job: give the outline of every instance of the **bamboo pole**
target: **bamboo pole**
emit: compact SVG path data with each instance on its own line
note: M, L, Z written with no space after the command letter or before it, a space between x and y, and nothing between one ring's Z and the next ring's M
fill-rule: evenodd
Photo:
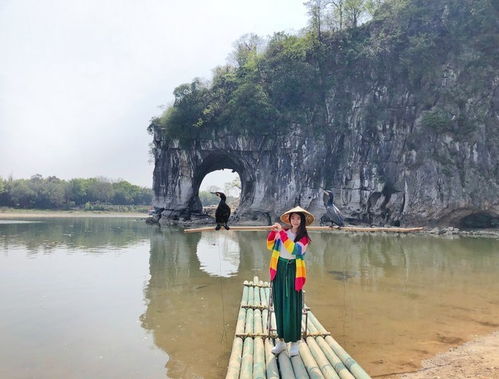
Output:
M333 367L312 336L313 334L317 334L317 331L310 321L305 326L305 321L302 317L302 328L303 330L307 329L307 336L305 340L311 353L313 357L317 363L321 371L326 378L340 379ZM309 317L312 312L308 311Z
M258 283L260 284L259 288L262 307L266 307L262 310L262 330L264 334L268 334L268 327L267 323L268 317L268 301L266 289L263 286L263 282L261 281Z
M247 305L248 295L248 287L246 286L249 282L248 281L244 281L243 289L243 293L241 302L241 306Z
M322 351L326 356L338 375L342 379L355 379L355 378L343 363L338 357L327 343L323 337L317 337L316 340L317 344L321 347Z
M256 307L260 307L262 306L261 302L260 293L260 288L258 287L254 287L254 304Z
M306 368L310 378L315 379L319 379L319 378L323 379L324 377L317 363L313 357L307 344L302 342L300 345L300 354L304 364Z
M307 337L306 340L309 348L315 360L318 364L321 371L326 378L336 379L340 379L340 378L318 345L313 337Z
M268 307L268 299L266 295L266 291L265 290L263 281L261 281L259 282L260 294L261 302L262 306L264 306Z
M324 336L318 335L321 333L316 327L313 322L309 319L308 326L308 331L311 336L317 335L315 341L319 346L326 357L338 375L342 379L355 379L354 377L339 358L325 341ZM309 310L309 317L311 316L317 319Z
M246 311L246 310L243 306L247 305L248 291L248 287L243 287L243 293L241 302L241 306L238 315L238 319L236 325L236 335L244 333L245 329Z
M243 350L241 364L240 379L250 379L253 377L254 355L254 341L252 337L246 337L244 340ZM254 310L250 308L246 309L245 333L254 333ZM248 292L246 304L252 306L250 305L254 305L254 288L250 285L254 282L249 282L250 286L245 288L248 288Z
M243 379L252 379L253 375L253 338L246 338L244 341L242 357L241 361L241 365L240 378Z
M253 306L254 304L253 299L254 301L254 287L250 286L246 288L248 288L248 295L246 304L250 306Z
M290 358L296 378L299 379L307 379L310 377L309 376L306 369L302 359L300 355L297 355Z
M265 350L262 337L255 337L253 344L253 378L265 379ZM258 286L261 283L256 275L253 279L254 286L250 289L250 293L252 293L252 302L248 302L249 305L256 306L261 306L260 289ZM262 323L262 314L260 309L252 309L253 315L253 333L258 334L263 334ZM251 310L247 310L248 313Z
M242 354L243 344L243 339L237 337L237 333L238 334L244 333L245 328L246 314L246 309L242 307L247 304L248 291L248 287L243 286L243 292L241 302L241 306L238 315L236 326L236 336L233 343L231 355L229 360L229 364L226 379L238 379L240 374Z
M250 334L254 333L254 310L250 308L249 307L246 311L245 334L246 333L250 333ZM253 288L249 286L248 297L248 303L249 305L253 305Z
M241 366L241 362L243 342L241 338L236 337L233 343L231 355L229 361L228 369L226 379L238 379L239 377Z
M272 312L271 315L271 329L275 331L276 332L277 332L276 319L275 312Z
M309 231L338 231L361 232L388 232L403 233L416 232L420 231L424 229L423 227L409 227L405 228L399 227L365 227L347 226L343 227L315 226L308 226L307 229ZM229 231L269 231L272 226L232 226ZM195 228L184 229L184 233L190 233L208 231L215 231L214 227L201 227ZM221 233L228 232L224 230L226 229L221 229L215 232L223 232Z
M256 309L255 311L254 309L254 327L253 327L255 335L256 334L263 334L262 321L262 315L260 310Z
M266 336L268 336L268 326L267 322L268 318L268 310L266 309L262 311L262 334Z
M280 378L279 374L279 370L277 364L277 360L275 356L271 351L273 347L271 340L271 339L267 338L264 343L265 344L266 364L266 371L267 379L278 379Z
M285 353L283 352L278 355L278 359L281 377L284 378L295 378L295 376L291 362L289 356Z
M349 370L357 379L370 379L370 377L364 370L331 336L326 336L325 340L337 356L340 358L343 363ZM309 318L317 329L322 332L327 331L312 313L309 316Z
M254 349L253 372L253 378L264 379L266 378L265 369L265 351L263 339L262 337L257 337L254 341Z

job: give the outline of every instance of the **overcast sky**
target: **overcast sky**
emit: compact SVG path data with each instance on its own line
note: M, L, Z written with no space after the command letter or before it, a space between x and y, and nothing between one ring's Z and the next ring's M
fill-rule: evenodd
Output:
M46 176L54 175L63 178L104 176L113 179L123 178L135 184L151 187L153 164L148 153L151 137L146 130L149 120L161 113L165 105L172 102L174 87L198 77L210 80L213 67L226 63L235 40L248 32L266 36L278 31L298 31L306 25L307 15L302 0L255 0L249 1L227 0L180 1L164 0L0 0L0 177L28 178L37 173Z

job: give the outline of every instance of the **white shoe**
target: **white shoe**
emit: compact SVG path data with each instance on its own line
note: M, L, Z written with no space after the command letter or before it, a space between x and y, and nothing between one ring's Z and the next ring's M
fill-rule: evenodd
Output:
M292 342L288 353L289 355L289 357L297 356L299 353L299 347L300 341L296 341L298 342Z
M276 344L271 350L273 354L277 355L279 354L286 349L287 345L285 342L279 339Z

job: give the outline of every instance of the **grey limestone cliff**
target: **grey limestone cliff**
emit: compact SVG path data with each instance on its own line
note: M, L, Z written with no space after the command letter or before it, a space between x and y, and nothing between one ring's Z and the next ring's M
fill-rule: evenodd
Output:
M231 222L271 223L285 210L298 204L316 214L318 223L325 213L322 188L331 189L335 195L335 201L350 223L360 223L392 225L441 224L460 226L490 227L499 225L499 77L497 45L495 51L480 44L480 36L470 33L468 38L457 40L447 35L453 21L445 4L431 10L431 20L418 26L426 34L439 35L429 50L421 52L421 66L427 53L431 68L420 71L404 72L401 59L408 59L408 47L396 41L381 41L389 46L382 46L379 35L386 33L387 23L373 22L358 31L366 46L374 51L373 57L359 57L355 63L342 64L333 52L322 75L334 79L334 84L327 89L321 106L324 124L319 134L307 123L290 123L286 129L262 135L244 136L231 133L229 127L224 131L214 131L209 138L197 138L187 147L161 133L161 129L154 130L154 206L165 207L164 217L179 221L202 217L202 208L198 196L199 187L204 176L212 171L224 168L234 170L240 175L242 186L240 205ZM338 51L338 39L332 38L325 42L332 51ZM411 25L406 25L404 41L411 41ZM413 58L413 67L418 65L419 57ZM497 30L488 31L497 37Z

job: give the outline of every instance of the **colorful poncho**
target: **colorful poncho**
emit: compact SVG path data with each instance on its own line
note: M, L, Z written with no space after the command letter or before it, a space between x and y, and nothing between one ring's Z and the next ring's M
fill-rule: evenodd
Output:
M272 231L269 234L267 238L267 248L272 251L272 254L270 262L270 277L273 281L277 272L277 266L279 257L280 245L284 244L285 249L296 257L295 291L300 291L304 286L306 279L306 266L303 257L303 253L309 241L307 237L305 236L295 243L290 239L285 231L281 230L280 232Z

